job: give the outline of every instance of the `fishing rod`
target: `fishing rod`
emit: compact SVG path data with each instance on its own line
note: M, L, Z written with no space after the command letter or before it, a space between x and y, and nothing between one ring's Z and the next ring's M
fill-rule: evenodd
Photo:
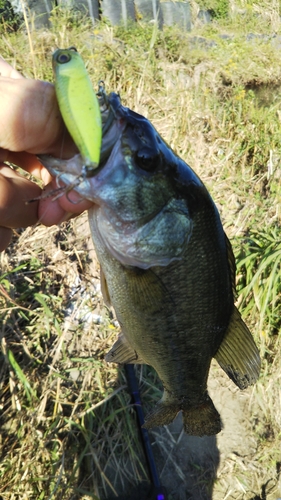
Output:
M137 421L141 436L143 448L149 472L152 485L152 489L149 493L147 500L167 500L167 494L164 487L161 485L153 454L148 432L145 428L142 427L144 423L144 415L142 407L138 382L135 373L133 364L125 364L125 371L128 387L137 416Z

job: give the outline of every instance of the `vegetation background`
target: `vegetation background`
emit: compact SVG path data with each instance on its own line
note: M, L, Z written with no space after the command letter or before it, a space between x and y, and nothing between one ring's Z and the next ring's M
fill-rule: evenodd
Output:
M94 85L102 78L108 91L120 92L124 104L149 118L168 143L202 178L219 208L225 229L234 247L237 265L238 306L254 335L262 356L262 374L255 387L244 393L234 391L215 365L212 370L212 382L215 395L222 397L221 412L231 409L225 422L225 431L211 441L189 440L187 447L181 429L165 429L151 434L153 445L159 456L170 457L172 446L179 445L172 462L159 463L161 476L169 491L168 499L214 499L277 500L281 495L281 363L280 344L281 283L280 192L281 128L280 1L239 1L207 0L199 4L191 2L195 20L199 6L215 10L215 19L208 25L195 21L192 33L186 33L176 27L158 30L156 25L139 22L126 28L101 23L94 26L80 14L56 8L52 13L52 27L48 30L35 31L30 21L14 32L9 20L1 22L0 54L27 77L52 80L51 54L58 47L76 46L85 61ZM0 498L4 500L61 499L76 500L122 498L140 483L147 485L148 478L135 419L122 370L104 363L103 357L117 335L118 325L112 312L104 308L99 285L99 268L90 239L85 215L58 227L46 228L39 226L16 231L12 244L0 257L1 352L0 357ZM146 412L159 398L161 388L153 370L144 366L137 371ZM242 433L242 446L231 440L236 432ZM202 462L200 456L209 448L210 458Z

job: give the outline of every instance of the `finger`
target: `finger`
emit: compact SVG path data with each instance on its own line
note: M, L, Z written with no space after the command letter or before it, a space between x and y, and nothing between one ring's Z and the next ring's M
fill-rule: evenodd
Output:
M41 190L38 185L19 175L4 165L0 170L0 225L9 228L26 227L35 224L38 219L37 210L38 212L38 201L31 204L25 204L29 200L40 196Z
M1 76L15 79L23 79L24 77L16 70L9 64L4 60L5 59L0 58L0 74Z
M47 82L23 79L4 78L0 76L1 113L0 116L0 148L16 152L25 151L36 154L43 153L48 153L58 157L71 157L78 151L66 129L61 116L56 99L54 86Z
M8 228L2 227L0 227L0 252L1 252L7 248L12 238L12 230Z
M44 189L44 196L48 193L54 192L53 196L39 200L38 215L40 222L47 226L58 224L69 219L73 214L77 215L90 208L93 204L87 200L81 200L81 196L73 190L69 192L67 196L65 194L56 199L56 194L55 190L57 187L54 180Z

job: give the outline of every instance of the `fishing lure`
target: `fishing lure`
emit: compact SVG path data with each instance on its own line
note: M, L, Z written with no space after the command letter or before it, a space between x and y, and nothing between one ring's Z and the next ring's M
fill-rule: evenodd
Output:
M74 47L66 49L57 49L54 53L52 59L53 70L54 74L56 95L61 113L66 126L78 149L83 159L84 165L83 173L85 177L91 177L99 164L102 138L102 123L100 109L97 96L94 91L83 61L80 55Z

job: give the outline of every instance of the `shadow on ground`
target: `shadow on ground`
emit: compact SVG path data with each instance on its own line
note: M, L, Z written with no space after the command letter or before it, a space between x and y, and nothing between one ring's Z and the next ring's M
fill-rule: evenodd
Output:
M216 478L216 473L219 463L219 451L216 444L216 437L214 436L201 438L192 436L188 436L184 433L181 414L180 413L173 423L168 426L157 428L150 432L151 443L157 468L160 478L161 484L166 490L165 500L211 500L214 482ZM157 500L158 496L151 489L150 484L146 481L140 482L136 487L124 480L118 486L115 482L115 488L118 494L118 500ZM100 500L116 500L117 497L105 489L99 492ZM110 464L108 464L106 473L109 480L114 480L114 471L110 469Z
M223 430L217 436L203 437L188 436L184 433L181 413L170 426L159 427L151 430L149 434L155 460L161 483L166 490L165 500L222 500L232 492L230 499L241 498L242 491L236 484L236 476L235 471L239 463L245 461L248 470L253 456L256 452L257 444L252 432L250 422L251 408L250 404L252 389L245 391L239 391L223 372L213 362L208 385L212 399L221 416L223 424ZM157 495L151 496L149 483L145 474L145 468L138 481L132 481L133 471L129 459L126 464L126 470L121 482L116 480L116 469L109 458L106 465L105 473L114 486L118 497L113 495L109 488L98 488L99 500L157 500ZM255 491L259 491L258 485L252 481L254 474L250 472L245 480L247 494L254 498ZM139 460L145 465L144 456Z
M186 435L183 430L181 413L170 426L155 429L152 433L152 440L156 464L160 474L161 482L168 492L171 499L184 500L192 499L201 500L208 500L212 498L213 485L216 478L216 472L219 465L219 451L216 444L216 436L195 437Z

